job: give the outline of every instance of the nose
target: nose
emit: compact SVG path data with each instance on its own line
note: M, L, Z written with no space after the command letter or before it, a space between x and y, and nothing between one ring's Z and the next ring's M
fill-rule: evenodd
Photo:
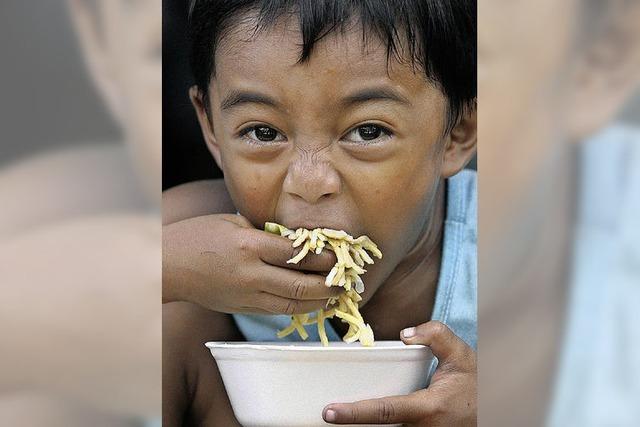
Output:
M315 204L336 194L339 194L341 190L341 180L339 174L329 162L320 160L311 156L299 156L289 167L283 185L283 192L302 199L310 204Z

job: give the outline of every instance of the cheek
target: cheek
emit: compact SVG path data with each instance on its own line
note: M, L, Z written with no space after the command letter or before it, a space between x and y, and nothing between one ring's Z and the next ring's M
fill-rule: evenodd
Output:
M371 237L389 251L404 254L418 234L424 224L428 207L439 181L439 170L442 156L436 142L432 143L424 141L407 142L401 151L388 161L368 165L353 170L357 175L353 180L353 193L362 218L367 230L371 230Z
M234 204L240 213L252 222L256 227L261 228L265 221L273 218L282 187L282 174L279 169L278 165L268 163L258 164L244 159L232 153L222 150L225 167L225 182Z

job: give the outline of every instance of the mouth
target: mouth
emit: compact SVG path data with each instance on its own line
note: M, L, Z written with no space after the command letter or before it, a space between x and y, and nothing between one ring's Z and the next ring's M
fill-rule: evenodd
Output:
M355 237L359 237L355 233L363 231L356 220L348 213L352 211L343 206L331 205L317 205L311 206L293 203L291 203L286 206L282 206L276 213L276 221L286 227L294 230L301 228L312 230L316 228L326 228L336 230L342 230Z
M290 220L284 219L279 223L293 230L300 228L311 230L317 228L326 228L336 230L342 230L350 234L354 231L354 227L350 225L345 221L338 221L324 218L322 219L292 219Z
M326 228L338 230L342 230L346 227L340 225L334 224L330 224L329 222L320 220L322 221L296 221L284 222L288 228L295 230L299 228L307 229L311 230L317 228Z

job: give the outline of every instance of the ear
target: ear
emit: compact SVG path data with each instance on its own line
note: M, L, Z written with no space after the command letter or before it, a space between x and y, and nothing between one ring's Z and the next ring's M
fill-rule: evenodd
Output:
M451 177L463 169L472 158L476 151L477 141L477 109L475 106L473 109L465 113L463 117L453 129L445 138L445 144L442 169L441 173L443 178Z
M100 37L98 21L99 17L104 14L102 10L92 10L87 0L67 0L72 22L83 53L83 57L90 76L112 115L120 123L124 123L124 107L121 93L115 80L111 62L109 58L106 37Z
M640 2L608 1L605 6L606 10L605 16L598 16L602 24L600 28L577 54L570 77L569 93L567 106L570 135L573 141L580 141L614 119L628 100L633 95L640 84L640 45L637 41L640 36Z
M219 146L216 140L212 124L209 118L202 94L198 87L194 85L189 90L189 96L196 112L199 123L204 139L209 150L213 156L217 165L224 173L224 169Z

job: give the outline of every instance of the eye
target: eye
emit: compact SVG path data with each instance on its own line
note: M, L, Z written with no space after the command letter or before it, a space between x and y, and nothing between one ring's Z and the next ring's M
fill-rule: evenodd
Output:
M287 140L280 132L273 128L269 126L263 125L257 125L246 128L240 132L240 136L241 136L251 141L250 142L260 143L279 142Z
M392 135L391 131L381 126L374 124L365 124L357 127L348 132L346 136L343 139L348 142L355 143L373 143L382 142Z

